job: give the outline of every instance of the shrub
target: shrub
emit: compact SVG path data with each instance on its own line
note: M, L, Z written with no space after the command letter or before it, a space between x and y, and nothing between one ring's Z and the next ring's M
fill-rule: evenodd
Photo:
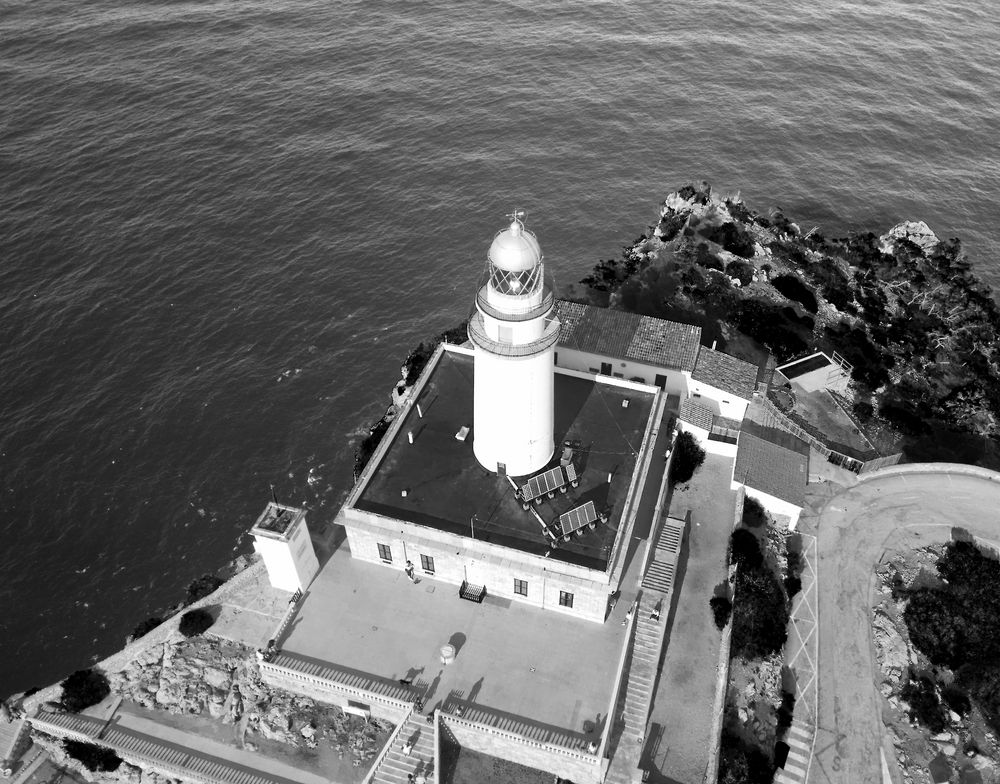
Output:
M121 764L123 760L111 749L93 744L74 740L66 739L63 743L63 747L68 755L82 763L89 770L95 772L106 772L115 771Z
M74 672L61 683L62 693L60 701L65 710L75 713L97 704L110 694L110 687L107 679L103 673L94 669L87 669Z
M948 721L947 713L938 696L936 686L933 680L926 676L914 677L912 672L908 681L901 690L901 697L910 705L909 714L910 718L917 721L935 733L942 732L947 727Z
M185 605L189 605L209 595L219 588L225 581L215 575L207 574L192 581L187 588L187 597L185 601Z
M136 640L144 636L162 623L162 618L158 617L150 617L136 625L131 634L131 640Z
M763 563L763 556L758 538L750 531L744 528L738 528L731 534L730 549L730 563L734 564L739 568L759 568Z
M699 233L705 238L718 244L727 251L742 258L753 258L755 250L753 237L745 230L733 223L726 223L712 227L702 225L699 229Z
M782 294L789 299L799 303L810 313L816 314L818 310L817 300L814 294L796 275L780 275L771 280L772 285Z
M793 575L789 575L784 578L783 584L787 595L789 599L793 598L800 591L802 586L800 577Z
M968 693L965 689L954 683L943 687L941 695L944 701L950 709L961 716L967 716L971 710L971 701Z
M726 596L714 596L709 602L713 615L714 622L718 629L722 630L728 622L732 611L732 603Z
M687 482L692 478L695 472L703 463L706 456L705 450L700 447L694 436L687 432L681 432L675 440L673 457L671 462L670 475L671 482L675 484Z
M181 634L188 638L200 635L209 629L214 624L214 617L210 612L202 608L198 608L187 612L182 615L179 624L179 630Z
M746 496L744 503L742 519L743 525L752 528L758 528L766 524L768 520L767 512L758 500L750 496Z
M765 566L754 568L742 568L737 571L735 595L732 614L732 655L751 660L758 660L771 654L780 652L786 640L789 614L786 597L778 580Z
M732 278L739 279L742 286L746 286L752 283L755 270L753 264L747 261L738 260L729 262L726 266L725 270L726 274Z
M956 607L949 594L942 590L927 588L910 591L908 603L904 611L904 618L912 643L927 656L933 664L953 666L959 663L959 652L963 645L962 630Z
M774 766L762 750L748 744L736 735L723 729L720 753L719 784L771 784L774 774Z

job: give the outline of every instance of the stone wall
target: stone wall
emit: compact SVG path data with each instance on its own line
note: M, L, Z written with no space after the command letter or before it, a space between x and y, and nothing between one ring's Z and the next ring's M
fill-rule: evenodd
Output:
M497 730L442 713L439 721L460 746L481 753L511 761L544 771L579 784L602 784L607 766L598 755L561 749L552 745L535 742L512 733Z

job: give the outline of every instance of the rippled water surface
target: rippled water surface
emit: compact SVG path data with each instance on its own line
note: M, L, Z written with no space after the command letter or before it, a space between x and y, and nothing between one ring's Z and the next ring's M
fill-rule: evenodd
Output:
M491 236L513 205L525 206L558 282L567 285L655 222L658 200L687 180L704 178L764 209L777 204L800 223L834 233L856 228L883 230L901 218L923 218L941 235L961 237L980 274L1000 283L998 127L1000 26L988 3L956 2L541 2L159 2L7 0L0 20L0 462L0 694L51 681L117 647L139 619L179 599L186 584L251 546L243 535L275 486L280 499L308 506L316 526L332 518L349 485L354 442L383 407L408 347L465 317Z

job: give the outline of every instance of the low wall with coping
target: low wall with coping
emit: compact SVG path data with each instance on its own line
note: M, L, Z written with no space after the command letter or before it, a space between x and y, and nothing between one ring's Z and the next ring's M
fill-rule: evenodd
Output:
M858 479L859 483L872 481L887 477L926 474L948 474L975 477L989 481L1000 483L1000 472L973 465L948 463L908 463L910 464L897 465L862 474Z
M713 707L714 713L711 741L704 779L704 784L715 784L718 777L726 697L728 689L728 679L731 651L732 618L723 629L717 668L717 684ZM744 488L740 487L737 492L734 516L733 531L741 524L746 494ZM736 567L730 563L728 574L728 581L734 588L730 601L735 601L735 583Z
M523 736L485 725L449 714L441 713L439 720L460 746L488 755L511 761L544 771L579 784L603 784L608 762L597 755L530 740Z
M332 680L307 674L288 667L265 661L259 664L262 679L271 687L289 691L344 708L351 702L358 702L369 706L373 716L398 724L403 721L412 709L412 703Z

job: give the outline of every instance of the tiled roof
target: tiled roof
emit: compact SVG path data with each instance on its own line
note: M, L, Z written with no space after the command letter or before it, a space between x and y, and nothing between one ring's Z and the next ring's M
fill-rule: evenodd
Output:
M767 427L749 420L744 420L739 438L733 479L755 489L802 507L805 502L804 498L808 475L809 446L802 440L783 430Z
M679 409L679 418L683 421L705 430L711 430L713 422L713 415L711 410L689 398L685 398L682 402Z
M559 300L557 304L557 312L562 324L559 342L561 346L603 356L635 361L660 367L693 371L698 355L701 336L701 327L605 308Z
M692 375L693 379L738 396L743 399L750 400L755 390L758 370L756 366L732 356L706 347L701 347Z

